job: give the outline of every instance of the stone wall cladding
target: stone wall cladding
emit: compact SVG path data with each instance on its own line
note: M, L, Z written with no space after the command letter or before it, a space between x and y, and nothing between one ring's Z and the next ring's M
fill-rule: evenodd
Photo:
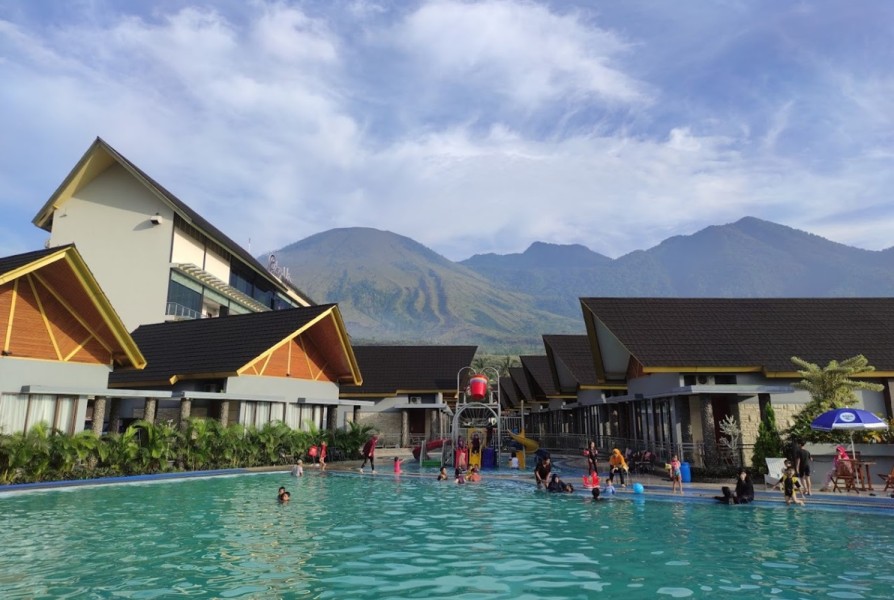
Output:
M383 441L389 444L393 441L397 444L401 438L402 420L401 411L389 412L364 412L360 411L357 417L357 421L358 425L367 425L373 427L378 434L384 439Z

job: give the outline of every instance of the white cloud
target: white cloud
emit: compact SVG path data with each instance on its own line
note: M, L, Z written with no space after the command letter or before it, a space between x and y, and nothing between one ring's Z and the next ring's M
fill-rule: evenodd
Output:
M623 104L643 102L647 97L643 85L626 75L613 65L616 56L630 50L617 35L584 22L577 13L560 15L539 4L498 0L474 3L443 0L426 4L409 16L396 33L404 50L422 64L422 77L431 77L453 86L469 87L482 94L497 93L505 102L533 109L558 100L563 102L595 100Z
M666 81L651 80L630 66L633 52L667 53L674 47L653 48L632 21L621 36L590 12L531 2L442 0L411 7L361 2L347 4L345 13L308 12L281 2L253 2L236 17L207 8L188 7L147 17L127 16L65 23L46 29L0 19L0 110L5 140L0 146L0 209L8 216L0 226L0 255L39 247L40 233L26 234L32 216L98 134L233 238L260 253L333 227L371 226L410 236L451 258L461 259L475 253L521 251L532 242L581 243L611 256L654 245L668 236L753 215L872 249L891 246L890 190L894 184L890 65L859 73L832 66L818 70L808 93L768 97L759 113L727 110L730 97L705 95L693 110L688 96ZM806 129L812 136L809 149L794 134Z

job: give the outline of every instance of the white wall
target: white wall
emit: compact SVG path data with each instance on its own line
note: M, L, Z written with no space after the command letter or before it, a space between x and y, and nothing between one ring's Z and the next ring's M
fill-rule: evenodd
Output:
M129 331L142 324L164 321L168 287L173 224L173 212L158 198L119 165L115 164L98 176L55 212L50 242L54 246L74 243ZM149 219L158 212L163 222L155 226Z

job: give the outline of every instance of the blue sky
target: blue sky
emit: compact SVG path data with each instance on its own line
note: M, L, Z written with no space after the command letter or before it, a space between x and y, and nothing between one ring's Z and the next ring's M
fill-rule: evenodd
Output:
M611 257L650 247L668 237L753 215L873 251L894 245L894 2L841 2L715 1L711 2L527 1L246 1L184 2L6 0L0 12L0 256L40 248L47 235L29 222L97 135L101 137L238 242L259 254L335 227L368 226L409 236L455 261L482 252L522 252L531 242L578 243Z

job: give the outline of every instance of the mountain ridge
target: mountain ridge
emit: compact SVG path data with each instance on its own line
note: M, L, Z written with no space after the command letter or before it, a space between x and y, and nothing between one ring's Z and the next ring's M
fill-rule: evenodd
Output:
M489 352L514 353L542 352L542 334L584 333L579 298L600 296L711 297L777 297L894 296L894 247L880 251L864 250L834 242L817 235L753 217L745 217L731 224L709 226L692 234L670 237L648 250L638 250L613 259L592 251L582 244L532 243L524 252L508 254L477 254L456 263L406 236L367 227L339 228L315 234L274 252L280 265L286 266L299 287L319 302L338 302L351 336L372 342L407 343L474 344Z

